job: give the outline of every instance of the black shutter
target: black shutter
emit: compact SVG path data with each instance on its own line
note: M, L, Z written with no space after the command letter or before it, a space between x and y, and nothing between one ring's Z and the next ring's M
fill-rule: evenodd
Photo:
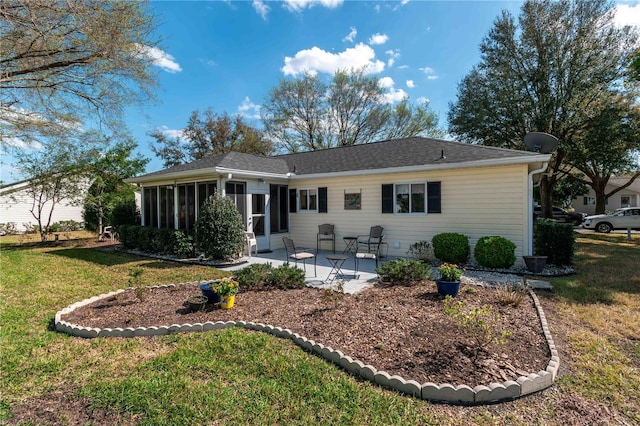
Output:
M297 211L297 190L295 189L289 189L289 212L292 213L296 213Z
M441 182L428 182L427 185L428 206L427 213L441 213Z
M393 197L393 193L394 189L393 184L382 184L382 213L393 213L394 202Z
M327 187L322 187L318 188L318 209L319 213L327 213L328 211L328 200Z

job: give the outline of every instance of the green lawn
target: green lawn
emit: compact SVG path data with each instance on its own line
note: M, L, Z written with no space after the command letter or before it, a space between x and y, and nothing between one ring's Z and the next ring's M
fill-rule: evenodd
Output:
M54 313L77 300L129 286L131 268L141 268L140 286L220 277L227 273L203 266L184 266L83 247L81 239L45 246L7 245L8 239L0 239L1 295L1 382L0 423L45 424L352 424L481 424L542 424L618 422L640 423L640 267L640 237L628 243L623 235L578 236L576 263L578 274L552 280L556 290L554 296L541 296L553 334L560 349L562 366L558 384L545 392L509 403L477 407L458 407L434 404L394 393L360 380L297 347L291 341L235 328L212 332L145 338L78 339L51 330Z

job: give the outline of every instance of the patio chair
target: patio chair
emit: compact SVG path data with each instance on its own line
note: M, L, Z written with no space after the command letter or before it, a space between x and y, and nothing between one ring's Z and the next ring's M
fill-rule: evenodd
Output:
M375 252L376 254L379 252L380 246L384 237L383 232L383 226L372 226L368 235L359 235L357 238L357 244L356 253L360 252L361 253L365 252L360 248L360 245L367 245L367 252L371 253ZM374 246L374 250L372 250L372 246Z
M370 245L375 245L376 249L373 251L368 250L366 251L356 251L354 256L355 264L355 273L357 276L359 264L359 261L363 259L370 259L375 261L375 267L378 268L378 260L380 257L380 248L381 244L379 243L377 244L373 243Z
M306 260L313 259L314 263L314 276L317 276L316 267L317 258L315 254L312 249L308 249L302 248L296 249L295 245L292 239L286 237L282 237L285 247L287 255L287 259L294 259L296 267L298 260L303 262L305 272L306 274Z
M112 241L114 241L114 233L115 233L112 226L105 226L103 229L103 236L104 238L108 238Z
M334 224L323 224L319 226L319 231L317 235L317 245L316 252L320 252L321 244L323 241L332 241L332 247L334 255L335 253L335 241Z
M248 256L251 257L251 248L255 246L255 251L256 257L258 254L258 246L256 237L254 232L245 232L246 244L247 246Z

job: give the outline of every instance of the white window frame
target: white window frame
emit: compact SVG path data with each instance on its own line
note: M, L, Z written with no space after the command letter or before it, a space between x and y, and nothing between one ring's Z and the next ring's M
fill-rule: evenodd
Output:
M427 203L428 194L427 193L427 182L415 181L417 182L404 182L394 183L394 215L411 216L422 216L427 215L428 208ZM399 205L397 204L398 188L401 185L409 185L409 212L399 212ZM411 193L412 194L413 185L422 185L423 189L424 202L423 203L423 212L414 212L413 209Z
M313 188L301 188L297 189L297 201L298 205L297 211L300 213L318 213L319 199L319 192L317 187ZM311 203L311 198L315 193L315 209L309 209L308 207ZM307 208L303 209L302 204L303 192L307 192L305 196Z

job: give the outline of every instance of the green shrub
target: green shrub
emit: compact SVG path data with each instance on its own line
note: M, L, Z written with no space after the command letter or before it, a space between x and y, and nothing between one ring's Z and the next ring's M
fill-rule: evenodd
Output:
M431 244L427 241L419 241L412 244L406 254L418 260L425 262L429 261L431 256Z
M122 246L127 249L133 248L133 240L132 235L134 231L133 230L134 226L130 225L123 225L118 228L119 237L119 241Z
M558 266L569 265L572 263L575 247L575 238L572 224L568 223L559 223L549 219L539 219L535 221L534 230L534 250L536 255L547 256L547 263L553 264Z
M146 226L141 226L138 230L137 235L138 237L137 248L144 252L148 253L152 253L154 248L153 241L155 236L155 232L157 228L153 228Z
M267 286L269 276L273 268L270 263L268 264L253 264L237 271L236 271L235 275L242 288L252 289L255 290L262 289Z
M515 253L516 244L505 238L500 236L486 236L479 239L475 246L474 253L475 260L482 266L489 268L509 268L513 266L516 260Z
M83 229L83 226L81 222L79 222L72 220L67 220L63 221L60 221L53 225L57 225L59 231L64 232L78 231Z
M192 236L188 234L181 230L173 230L170 241L170 254L180 258L187 258L195 256L195 248Z
M244 230L244 224L241 216L233 201L229 198L216 194L206 200L201 209L199 217L196 223L196 249L212 259L229 260L235 258L243 249L245 243Z
M268 277L268 286L274 287L282 289L301 288L305 287L305 273L302 269L290 265L288 262L272 270Z
M432 240L432 244L435 257L443 262L458 264L467 262L470 254L469 238L459 233L442 233L434 236Z
M433 274L431 266L414 259L408 259L400 258L383 263L380 267L376 268L376 272L380 275L382 281L387 282L393 285L399 285L397 284L407 285L415 282L433 278Z
M154 253L172 253L172 248L171 243L173 235L176 231L174 229L166 228L160 228L155 230L153 239L152 244Z

